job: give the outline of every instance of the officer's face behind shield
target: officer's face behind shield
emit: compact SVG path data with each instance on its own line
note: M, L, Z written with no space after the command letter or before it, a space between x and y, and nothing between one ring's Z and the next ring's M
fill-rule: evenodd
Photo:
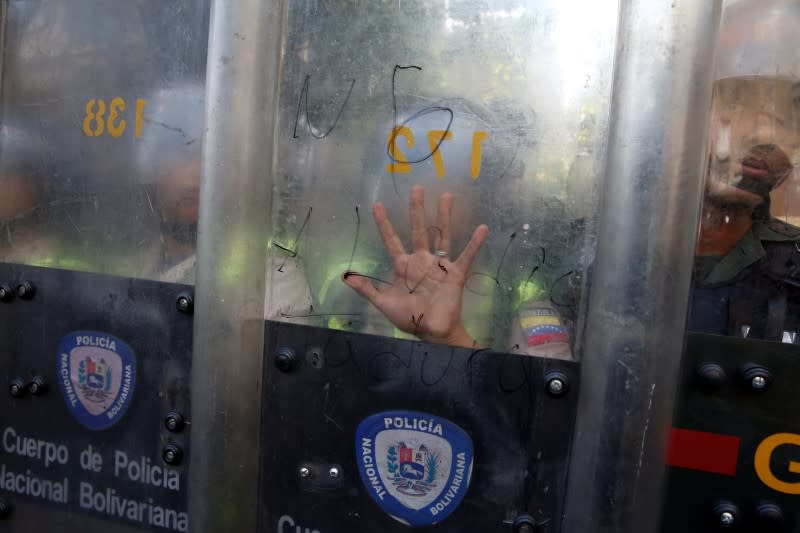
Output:
M155 205L157 209L162 232L180 241L194 242L198 215L201 145L203 130L204 89L200 84L186 83L157 90L148 101L145 111L145 124L138 148L138 170L142 180L150 190L155 191Z
M29 177L11 174L9 175L0 175L0 259L21 243L29 242L36 238L39 227L37 214L39 205L39 193L36 186Z
M40 217L42 179L45 172L40 165L42 155L39 151L41 147L20 129L4 124L0 129L0 195L0 259L10 259L19 254L24 247L33 245L41 235L42 231Z
M762 77L737 77L718 80L714 90L710 144L709 174L706 184L706 201L717 207L736 210L757 208L768 197L770 192L779 186L791 176L800 145L797 128L798 121L797 84L793 80Z

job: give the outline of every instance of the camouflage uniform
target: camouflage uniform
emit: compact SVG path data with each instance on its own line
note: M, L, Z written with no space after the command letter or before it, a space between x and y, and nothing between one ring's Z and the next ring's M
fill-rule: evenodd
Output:
M716 265L701 279L695 279L689 318L689 331L786 342L795 342L796 333L800 330L800 229L774 218L761 220L755 220L752 227L729 253L722 257Z

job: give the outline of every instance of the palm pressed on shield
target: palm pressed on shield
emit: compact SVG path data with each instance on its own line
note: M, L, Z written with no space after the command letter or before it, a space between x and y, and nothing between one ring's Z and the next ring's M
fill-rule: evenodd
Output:
M466 330L461 320L462 296L470 268L480 248L488 236L489 230L485 224L479 225L474 231L469 242L455 261L450 259L453 196L446 192L439 197L435 244L432 253L428 228L425 222L424 187L417 185L412 188L410 199L410 210L412 245L411 253L407 252L392 224L382 203L378 202L373 206L373 215L392 262L393 280L388 287L378 289L368 277L352 271L345 272L343 278L346 284L361 294L401 330L413 334L425 341L472 348L476 343Z

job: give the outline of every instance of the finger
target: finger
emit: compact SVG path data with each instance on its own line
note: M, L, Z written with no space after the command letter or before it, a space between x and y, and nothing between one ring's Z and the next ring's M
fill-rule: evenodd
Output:
M411 223L412 245L414 251L429 251L429 244L425 220L424 199L424 188L420 185L415 185L412 189L410 197L410 213Z
M352 288L374 305L380 309L379 301L380 302L382 296L375 286L370 282L368 278L355 272L348 271L343 274L342 279L344 283Z
M385 208L382 203L376 202L373 207L373 217L380 232L388 253L393 260L397 256L405 254L406 252L401 240L392 225Z
M433 249L444 251L449 253L451 248L451 226L453 203L453 195L449 193L443 193L439 199L438 213L437 222L440 232Z
M470 240L458 258L455 262L465 273L468 272L471 267L474 260L482 245L488 236L489 230L488 226L482 224L476 228Z

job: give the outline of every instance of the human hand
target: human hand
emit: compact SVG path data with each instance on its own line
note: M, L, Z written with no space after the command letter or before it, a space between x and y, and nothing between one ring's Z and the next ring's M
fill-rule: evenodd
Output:
M455 261L449 259L451 240L451 219L454 196L446 192L439 197L437 224L439 229L435 244L436 253L431 253L428 232L425 222L424 197L424 187L417 185L412 188L410 199L410 214L413 251L408 254L393 226L382 203L378 202L373 206L373 215L392 262L393 280L389 287L376 288L367 277L351 271L343 274L344 282L365 297L397 327L426 341L466 347L474 347L474 340L467 332L461 320L462 296L468 273L475 258L489 231L487 226L482 224L475 229L469 242Z

